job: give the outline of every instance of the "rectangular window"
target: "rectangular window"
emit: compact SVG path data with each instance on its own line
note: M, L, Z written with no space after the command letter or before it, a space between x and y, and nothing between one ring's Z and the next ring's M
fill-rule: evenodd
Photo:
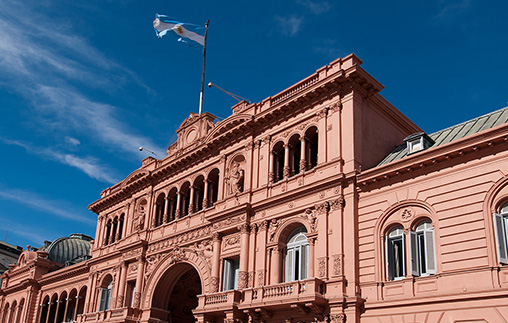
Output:
M236 289L238 288L239 261L239 259L224 259L223 264L223 286L222 290L224 291Z

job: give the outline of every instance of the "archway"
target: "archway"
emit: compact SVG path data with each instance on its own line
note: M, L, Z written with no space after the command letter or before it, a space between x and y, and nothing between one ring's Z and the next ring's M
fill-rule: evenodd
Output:
M162 322L181 323L195 323L195 319L193 315L192 310L197 307L198 303L197 295L202 294L201 279L196 269L191 265L187 263L180 263L171 267L163 274L156 287L153 294L151 312L151 318L158 319Z

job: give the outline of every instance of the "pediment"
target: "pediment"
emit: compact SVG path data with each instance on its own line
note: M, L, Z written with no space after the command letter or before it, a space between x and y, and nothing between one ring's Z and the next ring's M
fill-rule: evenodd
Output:
M227 132L237 126L245 122L247 122L253 119L253 116L248 114L237 114L231 116L224 120L216 124L214 129L209 133L205 141L208 142L221 135Z
M135 171L134 171L123 180L120 187L122 189L131 183L144 176L149 175L150 172L147 170L143 169L139 169Z

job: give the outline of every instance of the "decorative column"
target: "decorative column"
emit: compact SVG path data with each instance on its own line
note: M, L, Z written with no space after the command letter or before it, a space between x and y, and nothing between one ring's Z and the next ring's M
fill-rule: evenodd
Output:
M209 204L208 206L209 201L208 203L209 192L208 190L209 184L209 180L205 178L204 183L203 201L202 204L204 209L208 208Z
M308 237L309 247L308 269L308 278L312 278L315 277L314 262L315 264L315 245L316 237L314 236L312 237Z
M48 302L48 308L45 321L47 323L49 323L49 319L52 305L54 304L50 302L52 301L50 299Z
M304 136L303 135L300 139L301 144L300 155L300 170L302 173L306 171L307 169L306 150L306 144L307 138Z
M271 249L271 275L270 284L276 284L280 283L280 250L278 245Z
M164 200L164 206L163 223L168 223L169 221L168 216L169 200L169 196L166 196Z
M179 190L176 195L177 195L176 210L175 215L175 219L176 219L180 218L181 212L181 193Z
M77 313L79 308L79 301L81 298L78 293L78 295L75 296L76 299L74 312L73 319L73 321L76 321L77 317Z
M240 248L241 248L240 253L239 273L238 282L238 289L242 289L247 288L248 284L247 279L248 281L248 268L249 246L249 242L250 224L245 223L240 226L241 235Z
M219 290L219 284L220 258L220 254L221 242L222 238L220 234L221 233L215 232L213 235L213 254L212 258L211 279L211 292L218 292Z
M140 302L141 300L141 293L143 289L143 277L144 271L145 259L143 256L139 256L138 258L137 256L138 265L137 272L135 289L136 289L134 296L134 302L133 307L139 309L141 304Z
M273 184L274 180L274 152L269 149L268 158L269 159L268 164L268 181L269 185Z
M193 213L194 213L194 207L195 195L194 197L195 188L192 184L190 187L189 209L188 213L189 215Z
M286 179L290 176L289 157L289 144L286 143L284 146L284 162L283 175Z
M63 321L61 322L66 322L66 320L68 312L69 298L66 298L65 300L66 304L65 305L64 314L62 319Z
M121 265L120 266L120 276L118 286L117 295L117 301L116 308L120 308L123 307L124 302L125 284L126 279L125 278L127 269L127 265L125 261L122 261Z
M255 280L257 287L265 285L265 277L267 272L267 264L266 262L268 257L265 253L266 250L268 221L264 219L258 226L258 232L257 245L256 247L260 250L257 254L256 267L257 265L257 276Z

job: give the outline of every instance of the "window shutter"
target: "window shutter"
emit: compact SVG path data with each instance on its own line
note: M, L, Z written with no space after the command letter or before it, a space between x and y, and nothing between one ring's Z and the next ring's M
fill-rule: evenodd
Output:
M286 282L290 282L290 281L294 280L294 255L294 249L292 248L287 250L286 259Z
M390 242L391 242L388 236L385 237L386 247L386 275L388 280L393 280L393 269L392 269L394 264L393 249Z
M303 245L301 249L301 275L300 279L307 279L308 277L308 250L309 246L307 245Z
M425 234L425 241L426 263L426 273L429 274L435 274L436 272L435 250L434 243L434 231L432 230L426 230L424 234Z
M107 290L105 288L101 288L101 293L99 307L99 311L103 311L105 310L105 306Z
M418 237L416 232L410 231L409 232L409 248L410 254L411 260L410 258L411 268L411 274L414 276L420 276L419 266Z
M402 248L402 258L400 264L402 267L402 277L405 277L406 275L406 258L405 260L406 254L406 240L405 233L402 233L402 244L401 242Z
M230 289L231 265L231 261L227 259L226 258L223 262L223 291L229 290Z
M494 220L495 232L498 254L499 262L504 264L508 264L508 259L506 241L506 237L505 233L503 217L501 214L495 213L494 214Z
M232 262L234 269L232 272L232 273L234 276L230 278L233 282L232 286L230 286L230 289L238 289L239 271L239 260L235 260L237 261Z

